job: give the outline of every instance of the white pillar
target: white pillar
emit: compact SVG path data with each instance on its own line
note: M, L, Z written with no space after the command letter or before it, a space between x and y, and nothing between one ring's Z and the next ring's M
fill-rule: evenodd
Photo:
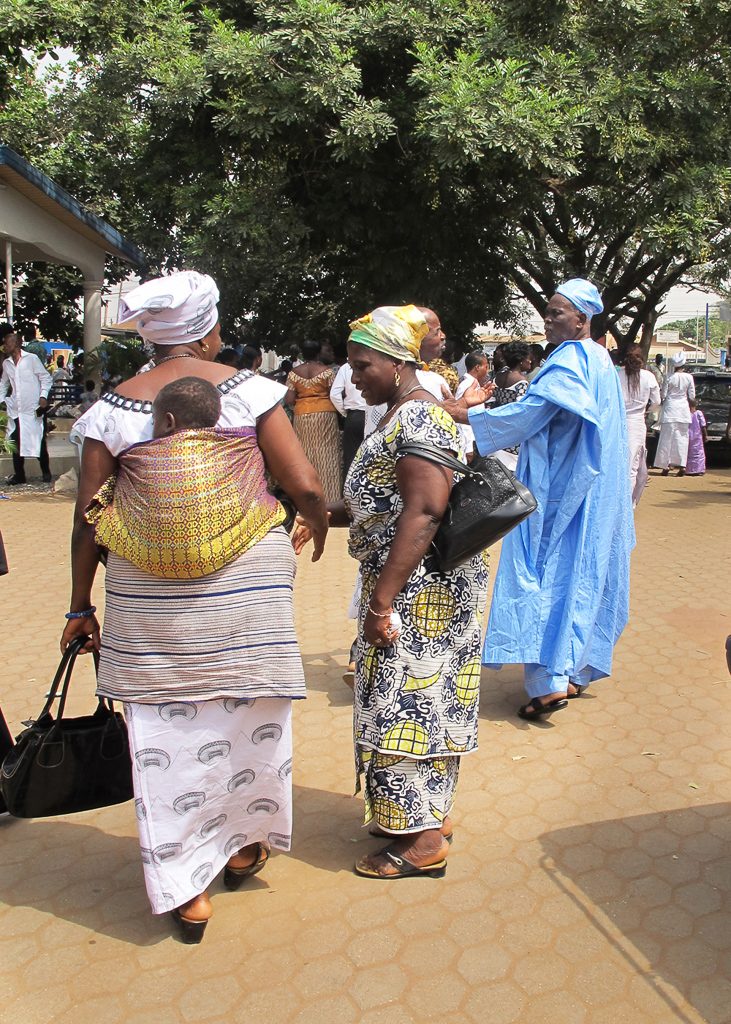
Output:
M101 292L104 281L85 279L83 284L84 302L83 332L84 336L84 351L87 356L100 345L101 339Z
M8 322L12 323L14 314L13 303L13 267L12 244L10 240L6 240L5 247L6 294L6 318Z

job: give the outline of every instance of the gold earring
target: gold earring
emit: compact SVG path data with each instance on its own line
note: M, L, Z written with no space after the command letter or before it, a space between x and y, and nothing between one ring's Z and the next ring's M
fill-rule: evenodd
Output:
M209 347L209 345L203 341L201 341L200 344L201 349L204 353L208 351Z
M397 389L400 385L401 381L401 377L398 371L396 371L394 377L394 384Z

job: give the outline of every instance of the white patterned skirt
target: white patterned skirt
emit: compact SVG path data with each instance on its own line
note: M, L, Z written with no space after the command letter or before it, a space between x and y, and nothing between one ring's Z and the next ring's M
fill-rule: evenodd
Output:
M239 849L255 841L285 851L290 849L292 820L291 768L292 764L291 701L283 698L229 699L202 701L175 701L159 704L126 703L124 707L132 756L135 805L146 886L153 913L163 914L199 895Z

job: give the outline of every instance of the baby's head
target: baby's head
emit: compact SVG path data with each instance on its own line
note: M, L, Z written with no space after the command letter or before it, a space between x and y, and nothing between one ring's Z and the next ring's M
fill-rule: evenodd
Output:
M697 409L697 401L694 399L690 399L689 397L688 402L689 406L691 410L691 411L695 412Z
M221 411L221 403L219 393L214 385L200 378L189 376L174 381L161 388L153 403L153 438L157 439L167 437L180 430L209 428L215 426Z

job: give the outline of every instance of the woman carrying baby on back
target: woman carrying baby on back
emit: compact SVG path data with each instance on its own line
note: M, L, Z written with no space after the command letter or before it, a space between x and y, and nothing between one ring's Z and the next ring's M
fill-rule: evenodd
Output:
M103 397L76 424L85 437L72 546L73 593L61 646L82 635L100 651L98 694L123 702L129 732L138 823L146 885L154 914L173 911L185 941L200 941L212 909L206 886L222 868L231 889L265 865L270 848L289 849L291 832L291 700L304 697L304 678L293 622L294 554L284 528L285 511L266 488L266 469L315 528L318 558L328 529L322 488L279 404L287 389L271 380L213 362L221 346L217 307L218 291L212 278L189 271L145 283L126 296L122 314L155 349L155 365ZM101 547L107 549L105 626L102 635L90 597Z

